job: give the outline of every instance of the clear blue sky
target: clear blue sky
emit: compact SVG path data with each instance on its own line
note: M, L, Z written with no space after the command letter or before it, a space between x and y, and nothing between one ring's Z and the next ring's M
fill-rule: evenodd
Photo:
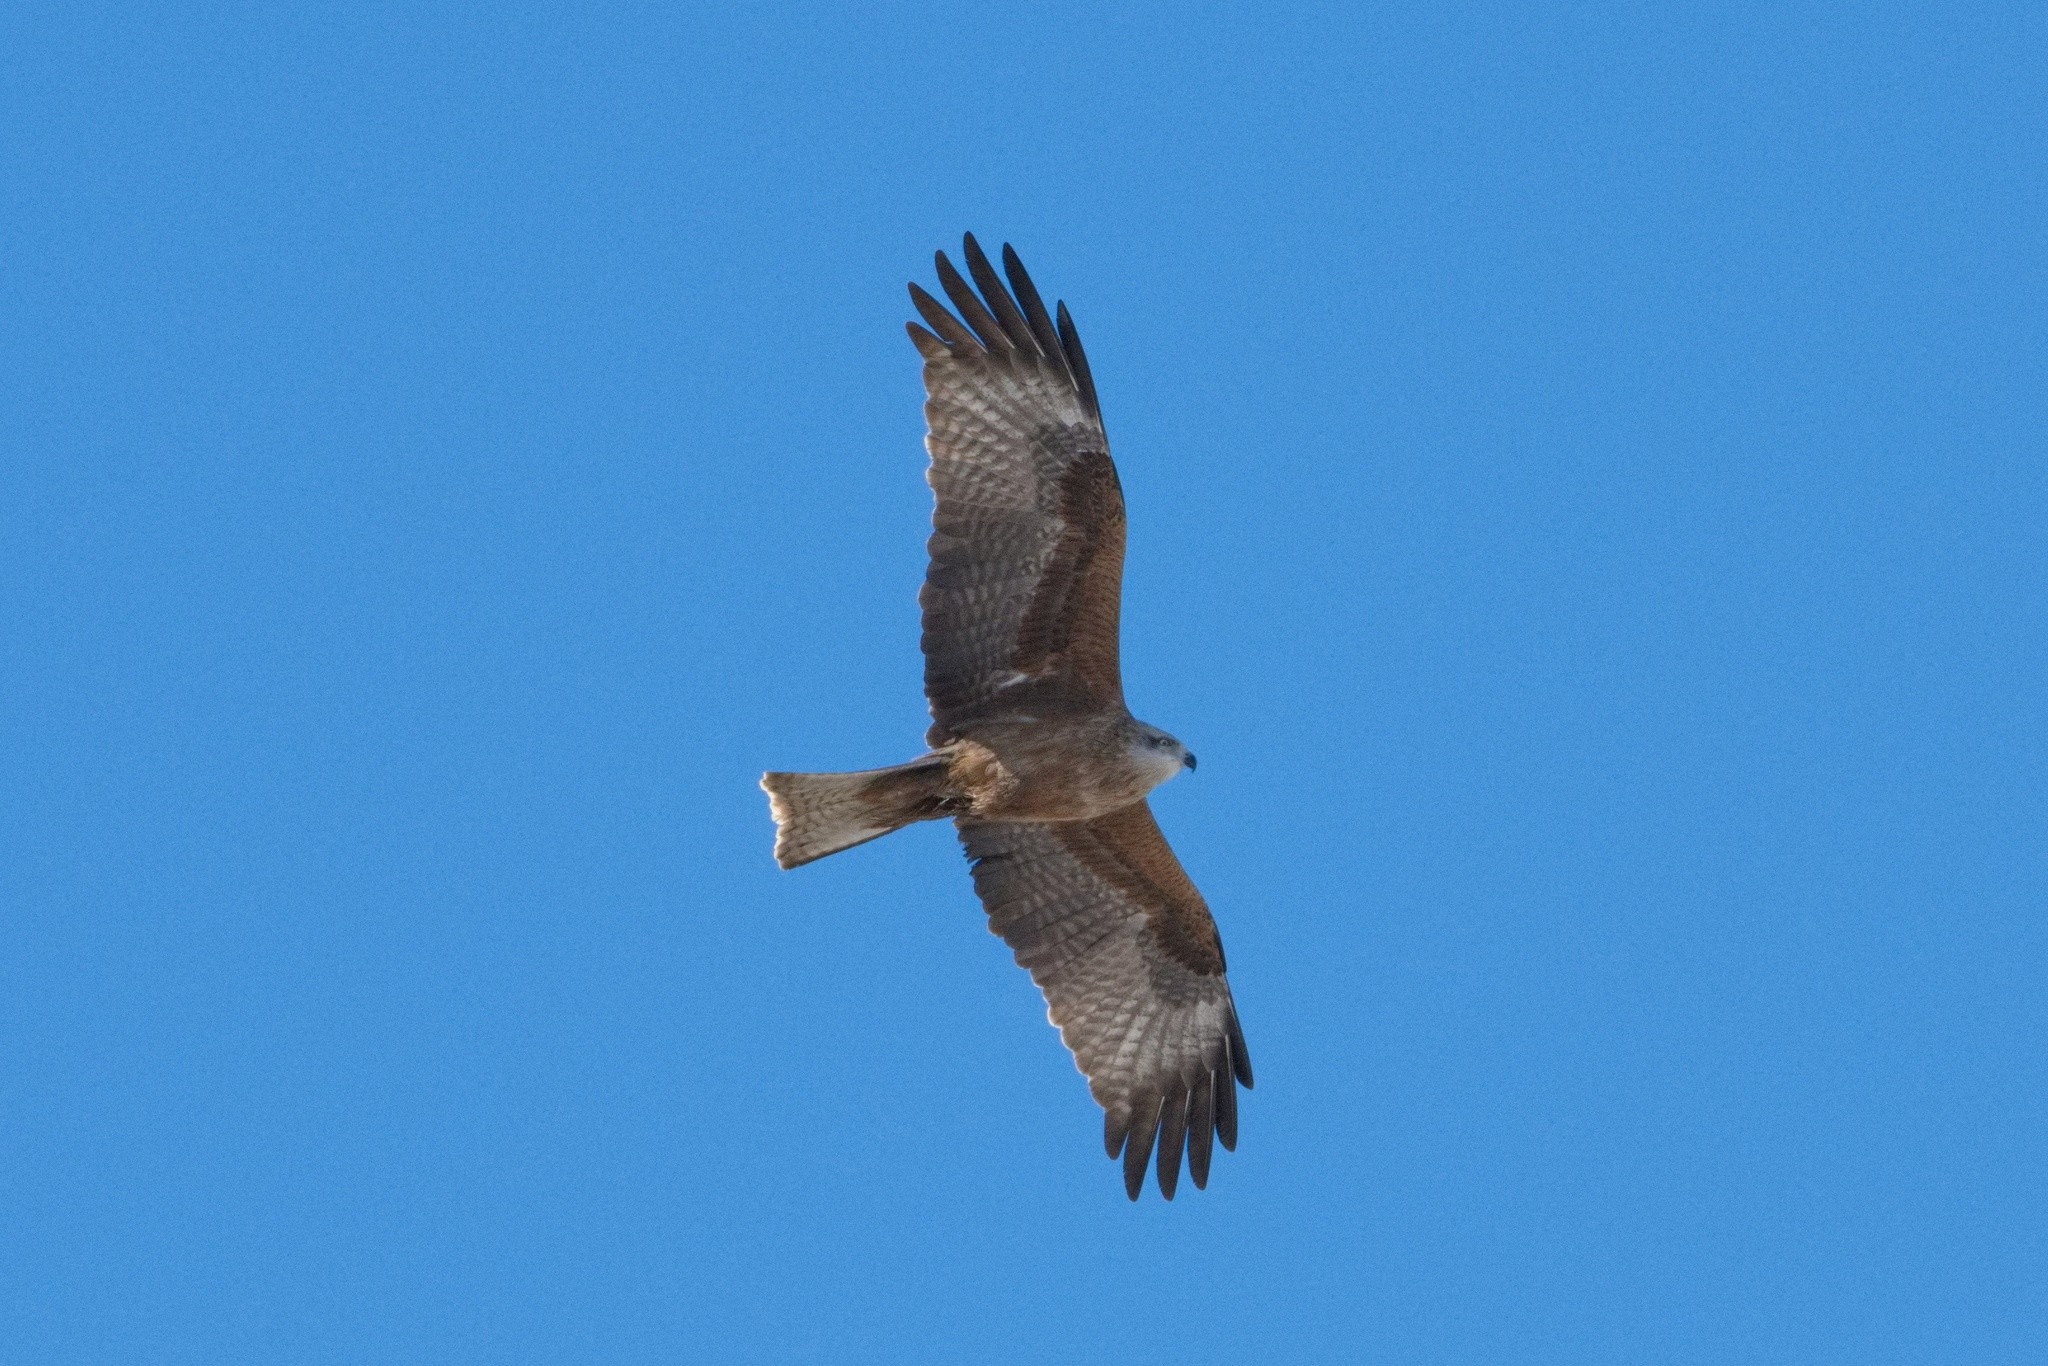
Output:
M0 1196L0 1357L9 1363L788 1362L1994 1363L2037 1361L2048 1332L2048 806L2046 802L2048 19L2038 4L1182 6L137 6L17 5L0 24ZM1156 808L1220 919L1260 1082L1206 1192L1127 1204L1083 1084L979 909L949 830L929 825L789 875L773 868L761 769L862 767L911 757L923 732L915 602L929 504L905 284L966 229L1015 245L1087 339L1132 512L1124 651L1133 705L1203 757Z

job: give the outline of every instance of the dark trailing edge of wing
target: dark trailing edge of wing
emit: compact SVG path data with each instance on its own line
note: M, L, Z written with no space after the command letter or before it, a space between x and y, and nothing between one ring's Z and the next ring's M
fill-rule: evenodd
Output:
M978 352L994 359L1036 358L1052 364L1071 384L1087 415L1099 425L1102 420L1096 390L1082 344L1064 302L1058 302L1050 315L1015 250L1006 243L1001 251L1007 287L971 233L963 238L963 254L973 283L961 275L943 252L934 254L938 278L952 311L914 282L909 287L913 303L929 330L913 322L906 325L914 344L928 361L947 353Z

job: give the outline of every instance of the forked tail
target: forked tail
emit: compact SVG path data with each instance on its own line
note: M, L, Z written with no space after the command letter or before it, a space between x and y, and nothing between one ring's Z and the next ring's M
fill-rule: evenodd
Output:
M783 869L793 868L887 834L906 825L948 814L944 805L948 761L933 754L900 766L861 772L821 774L770 772L761 778L778 828L774 856Z

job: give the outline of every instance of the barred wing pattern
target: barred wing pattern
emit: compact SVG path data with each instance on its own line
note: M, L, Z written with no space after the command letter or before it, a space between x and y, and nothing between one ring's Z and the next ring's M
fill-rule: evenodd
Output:
M1207 906L1169 848L1146 802L1091 821L1038 824L956 822L992 929L1007 942L1046 996L1048 1013L1105 1111L1105 1145L1111 1157L1122 1156L1127 1194L1136 1200L1156 1146L1158 1190L1170 1201L1175 1193L1183 1150L1196 1188L1206 1186L1214 1138L1231 1150L1236 1142L1236 1085L1252 1086L1252 1071L1227 981L1221 944Z
M936 258L939 279L958 316L913 283L910 294L927 327L906 325L925 362L930 480L936 499L928 576L921 594L926 689L934 721L929 743L942 745L1004 690L1033 684L1026 693L1006 693L1005 703L1047 690L1087 706L1123 705L1117 637L1126 512L1084 352L1063 303L1053 320L1013 250L1002 249L1008 288L969 234L964 255L979 294L940 252Z

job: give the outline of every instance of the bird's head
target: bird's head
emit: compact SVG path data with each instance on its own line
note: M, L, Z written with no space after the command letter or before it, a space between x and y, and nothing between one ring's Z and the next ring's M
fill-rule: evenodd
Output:
M1162 783L1183 770L1194 770L1197 766L1196 758L1183 743L1169 733L1141 722L1134 722L1131 749L1133 757L1141 766L1156 773L1155 783Z

